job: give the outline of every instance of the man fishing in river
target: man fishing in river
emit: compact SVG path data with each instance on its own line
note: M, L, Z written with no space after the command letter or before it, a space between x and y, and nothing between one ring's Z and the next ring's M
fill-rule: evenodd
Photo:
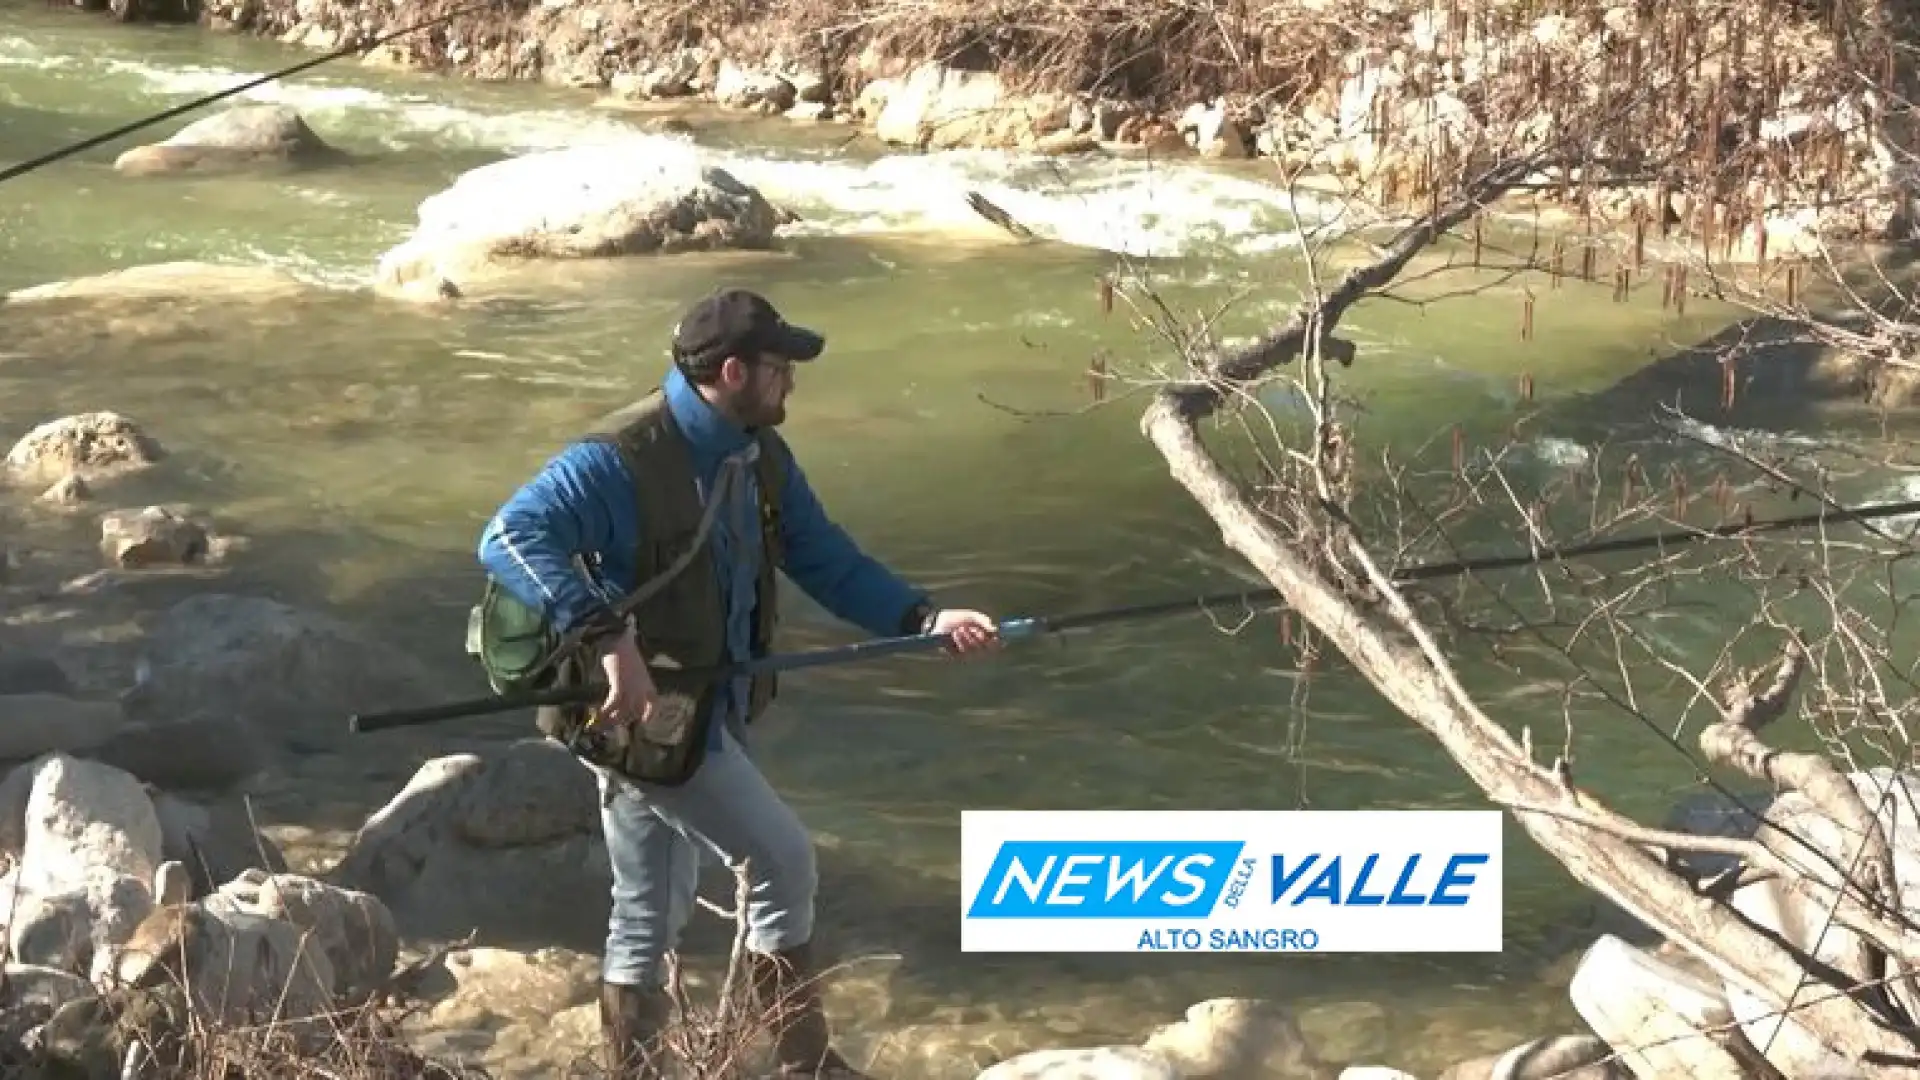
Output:
M796 363L815 360L826 348L823 336L787 322L763 296L725 288L694 304L675 329L665 384L620 418L616 431L568 445L504 504L483 531L478 556L500 591L542 615L558 635L578 634L586 647L566 664L562 677L579 683L596 665L608 684L599 707L542 710L541 730L566 742L586 726L611 750L583 757L601 784L603 830L613 872L612 905L602 969L600 1008L607 1070L623 1080L666 1076L661 1032L669 1019L662 965L694 905L698 844L706 844L731 867L745 860L751 883L748 948L753 989L771 1024L779 1077L861 1078L833 1048L817 991L811 945L817 875L812 841L795 814L771 787L746 753L747 729L774 696L772 674L698 680L675 672L766 655L777 619L774 571L778 569L835 615L876 635L948 634L953 654L971 654L1000 645L994 621L974 610L943 610L859 548L826 514L777 428L784 421ZM642 587L657 588L624 619L616 609Z

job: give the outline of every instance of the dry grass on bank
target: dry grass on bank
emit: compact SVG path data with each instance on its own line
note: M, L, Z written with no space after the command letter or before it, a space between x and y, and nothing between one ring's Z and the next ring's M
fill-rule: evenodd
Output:
M1366 26L1357 18L1364 5L1337 0L1323 13L1308 14L1299 3L1139 3L1132 0L1003 0L982 4L953 0L868 0L853 19L831 0L786 0L799 19L823 24L827 30L858 34L863 46L883 56L927 58L963 68L999 71L1021 90L1087 92L1164 109L1223 94L1285 99L1333 82L1342 55L1363 43Z
M700 4L676 0L635 0L636 21L647 38L635 52L661 54L682 45L720 41L743 55L763 54L774 49L825 59L824 68L849 81L862 72L862 55L942 63L962 69L997 71L1020 91L1083 91L1154 107L1173 107L1222 93L1272 97L1327 84L1336 73L1342 55L1363 42L1373 18L1362 2L1331 0L1318 12L1301 3L1142 3L1131 0L855 0L729 0Z
M269 1021L258 1025L218 1027L193 1018L177 986L151 990L117 989L63 1006L34 1037L22 1030L36 1020L33 1005L0 1005L0 1074L12 1080L63 1080L112 1076L153 1080L453 1080L485 1074L432 1061L411 1048L398 1034L399 1009L365 1008L303 1022Z
M1836 51L1832 0L1766 0L1748 5L1706 0L1664 5L1618 0L1546 0L1521 6L1474 0L789 0L579 0L557 7L519 0L474 10L467 0L413 0L404 10L371 21L353 0L206 0L209 19L262 36L317 33L343 44L444 16L447 23L391 43L394 62L497 79L599 79L649 71L690 46L711 62L723 56L750 68L778 57L782 68L819 71L838 100L852 102L871 81L926 63L997 74L1013 93L1079 92L1164 115L1223 97L1251 117L1333 111L1360 54L1375 73L1390 69L1368 126L1405 127L1391 106L1444 98L1495 131L1532 121L1548 129L1597 113L1622 121L1608 153L1630 152L1645 134L1703 158L1711 156L1699 133L1722 127L1724 139L1754 138L1759 118L1812 109L1885 78L1912 50L1901 27L1863 21Z
M118 989L62 1007L35 1036L23 1038L45 1017L45 1010L0 999L0 1075L10 1080L70 1080L114 1076L142 1080L486 1080L485 1068L432 1058L418 1051L401 1032L412 1008L388 1002L342 1010L326 1017L271 1020L255 1025L217 1026L191 1015L183 990L172 984L158 989ZM664 1036L672 1059L686 1080L741 1080L762 1065L769 1027L742 974L732 974L711 1003L694 999L675 981L676 1019ZM573 1060L561 1073L571 1080L605 1077L597 1029L590 1044L567 1048Z
M394 972L368 1002L315 1017L285 1016L247 1025L212 1024L188 1005L192 972L176 976L184 951L171 947L138 983L68 1003L52 1013L0 976L0 1078L7 1080L73 1080L120 1077L124 1080L485 1080L490 1074L481 1067L436 1059L417 1051L402 1027L426 1005L417 992L427 975L467 942L438 947ZM736 872L734 907L729 911L701 897L700 907L732 923L732 944L715 986L701 994L690 989L680 958L669 953L667 990L675 1013L662 1038L675 1075L685 1080L744 1080L764 1073L775 1013L787 1001L763 1001L753 985L748 963L746 910L750 887L744 866ZM571 1062L555 1074L573 1080L607 1077L596 1025L587 1044L567 1048ZM824 982L835 973L829 969L816 977Z
M1561 15L1579 26L1583 37L1598 34L1619 0L1547 0L1526 6L1455 0L1105 0L880 0L631 0L652 51L717 39L731 45L783 46L791 54L824 55L826 69L849 76L859 71L861 55L943 63L964 69L997 71L1019 90L1088 92L1162 109L1227 95L1262 103L1284 103L1339 83L1347 56L1361 48L1404 49L1408 27L1417 19L1429 20L1443 38L1527 42L1542 20ZM1697 1L1669 6L1626 5L1636 16L1688 25L1673 36L1679 44L1692 43L1711 26L1768 20L1815 27L1831 21L1832 0L1736 5Z

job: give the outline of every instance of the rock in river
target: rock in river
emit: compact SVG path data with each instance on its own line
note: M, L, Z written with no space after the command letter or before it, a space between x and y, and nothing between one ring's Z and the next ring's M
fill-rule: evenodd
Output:
M161 143L139 146L122 153L113 164L117 172L135 176L241 167L264 164L318 164L335 160L343 156L320 138L294 109L278 105L235 106L221 113L191 123Z
M176 260L129 266L104 273L42 284L13 291L0 298L10 308L78 301L105 303L116 307L151 308L156 300L176 304L185 301L204 302L226 300L250 305L299 298L310 288L288 273L271 267L221 264L191 260Z
M5 459L5 470L14 481L44 485L69 475L100 478L147 468L165 457L165 450L133 421L112 411L94 411L48 421L27 432L15 443Z
M345 734L345 718L352 712L407 706L447 692L416 658L372 633L328 615L253 596L202 593L183 600L156 616L148 627L141 659L145 676L121 696L131 718L150 724L182 723L197 717L240 716L280 740L322 742Z
M461 280L509 259L578 259L705 250L768 248L778 226L790 220L758 191L708 161L696 147L655 138L527 154L480 167L461 175L451 187L422 201L414 235L380 259L375 287L387 295L427 300L458 293Z

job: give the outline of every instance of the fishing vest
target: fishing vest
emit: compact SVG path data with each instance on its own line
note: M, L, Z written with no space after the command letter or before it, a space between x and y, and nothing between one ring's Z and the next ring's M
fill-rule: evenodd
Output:
M715 679L711 669L726 662L726 607L711 546L700 530L705 511L689 446L660 390L615 415L585 439L613 446L631 475L640 523L635 552L635 590L650 590L629 615L657 693L652 718L632 729L601 730L588 705L549 705L536 710L536 727L586 761L635 780L668 786L686 783L704 760L718 695L730 680ZM470 630L471 650L480 656L497 691L538 686L577 686L598 677L599 663L587 650L557 649L557 638L543 614L524 606L491 581ZM777 571L785 564L779 511L790 459L789 447L771 429L757 432L758 455L749 467L758 489L758 518L763 556L759 563L751 644L755 656L769 652L778 622ZM744 720L755 722L777 694L777 673L767 672L752 676Z
M610 431L595 432L587 438L609 443L618 451L633 478L641 528L634 561L636 586L665 574L696 542L704 509L690 448L661 391L657 390L617 418L623 422ZM688 564L633 612L638 641L650 667L691 669L726 662L726 610L711 546L703 541ZM751 467L758 486L758 518L763 554L758 567L752 647L755 657L769 652L778 621L777 572L785 563L779 512L790 450L771 428L756 431L758 455ZM746 720L756 720L777 693L777 674L768 672L752 679Z

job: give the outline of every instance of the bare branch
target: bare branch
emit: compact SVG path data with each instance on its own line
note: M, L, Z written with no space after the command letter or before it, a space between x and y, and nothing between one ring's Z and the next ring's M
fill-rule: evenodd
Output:
M1224 539L1279 590L1291 608L1328 638L1392 704L1438 739L1478 786L1498 803L1563 806L1569 795L1557 779L1526 759L1505 730L1442 685L1432 664L1343 597L1275 535L1209 456L1178 400L1168 393L1150 407L1142 426L1168 463L1173 476L1220 527ZM1701 904L1691 890L1637 845L1547 814L1516 813L1523 827L1580 880L1693 952L1723 976L1775 1007L1788 1007L1806 975L1801 958L1722 907ZM1804 1006L1799 1019L1826 1047L1843 1054L1867 1053L1901 1061L1911 1057L1914 1046L1854 997L1837 996ZM1382 574L1374 585L1384 592L1394 587Z

